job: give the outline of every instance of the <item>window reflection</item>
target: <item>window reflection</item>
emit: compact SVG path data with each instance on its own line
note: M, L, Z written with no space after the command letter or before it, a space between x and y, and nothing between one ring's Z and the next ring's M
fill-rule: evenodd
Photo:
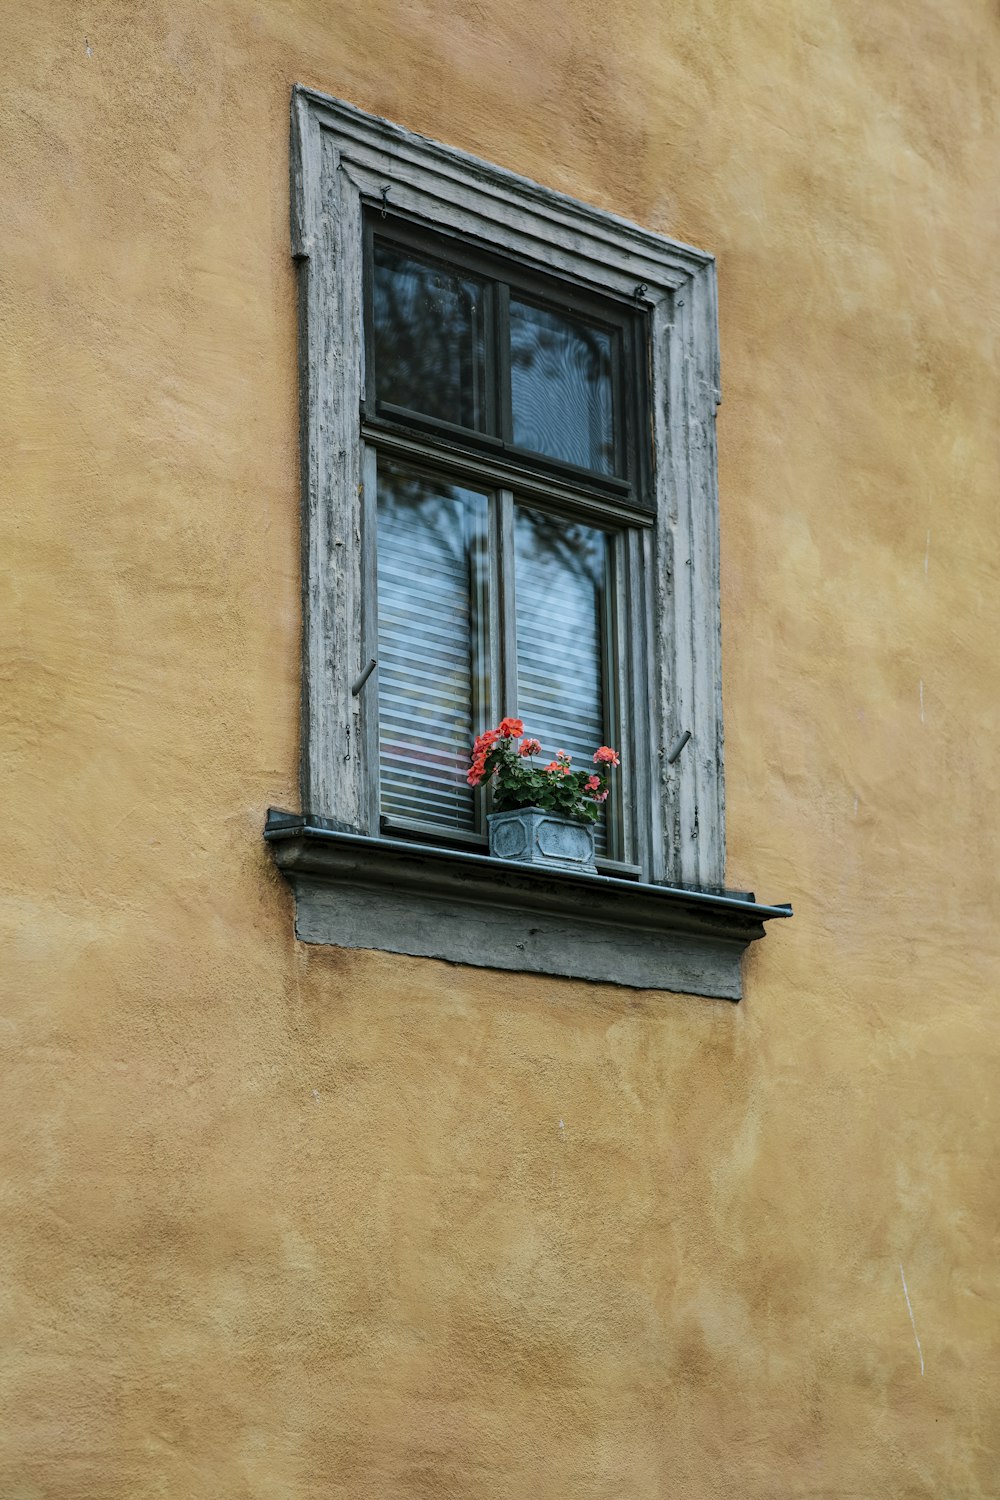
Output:
M604 636L605 602L609 580L611 537L601 530L517 505L515 512L515 575L518 711L529 731L540 739L546 759L562 748L573 756L574 769L591 768L594 750L606 741ZM595 829L598 850L606 850L606 818Z
M476 277L456 273L439 264L418 258L402 249L376 239L374 250L373 318L376 389L378 401L480 431L486 431L484 329L485 287Z
M612 339L610 333L577 319L510 298L511 377L513 436L518 446L609 475L615 472L612 388Z

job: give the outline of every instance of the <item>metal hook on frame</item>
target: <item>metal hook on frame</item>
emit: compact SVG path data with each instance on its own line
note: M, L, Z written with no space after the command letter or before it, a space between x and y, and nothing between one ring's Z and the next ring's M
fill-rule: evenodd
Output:
M667 756L667 764L672 764L676 762L684 748L693 736L691 730L685 730L676 740L671 747Z
M372 657L366 666L353 684L351 690L352 696L357 697L362 689L377 667L377 658Z
M381 217L384 221L387 217L387 202L390 189L390 185L384 185L380 187L381 201Z
M639 282L634 289L633 293L633 297L636 303L639 303L648 290L648 284L644 282Z

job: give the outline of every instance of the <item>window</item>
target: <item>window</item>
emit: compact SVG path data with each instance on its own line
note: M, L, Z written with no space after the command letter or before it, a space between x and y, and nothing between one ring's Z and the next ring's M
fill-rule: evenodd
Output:
M318 94L297 88L293 97L293 253L300 265L304 614L302 814L273 814L265 831L276 859L295 884L300 938L738 998L740 951L780 909L725 892L715 422L719 395L713 258ZM487 858L483 802L463 778L475 732L515 712L551 751L566 748L580 760L600 741L621 745L625 770L599 833L599 875L544 877Z
M630 774L632 740L648 732L646 708L634 700L633 683L642 677L643 639L633 637L628 604L641 576L641 529L652 524L645 369L646 320L632 302L586 294L576 285L471 247L378 209L365 214L365 380L361 432L366 451L365 484L374 554L377 672L367 693L377 697L379 831L485 850L485 796L466 785L470 746L475 735L506 714L522 716L548 757L565 748L583 766L602 742L623 747L625 769L595 831L600 869L638 877L634 820L646 815L645 800Z

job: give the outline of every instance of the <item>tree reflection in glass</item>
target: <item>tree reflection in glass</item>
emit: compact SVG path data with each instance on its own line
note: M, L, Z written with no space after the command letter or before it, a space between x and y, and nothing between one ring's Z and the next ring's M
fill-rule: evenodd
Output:
M601 530L519 505L515 510L515 575L518 714L524 721L526 730L540 739L545 759L564 749L573 757L576 770L589 765L594 751L614 733L605 716L604 618L611 562L611 537ZM606 818L594 826L598 851L606 849Z
M377 239L374 246L373 341L377 400L478 431L486 431L484 330L485 286L468 273L460 274Z
M612 384L612 334L578 319L510 297L511 381L513 434L516 445L607 475L615 472Z

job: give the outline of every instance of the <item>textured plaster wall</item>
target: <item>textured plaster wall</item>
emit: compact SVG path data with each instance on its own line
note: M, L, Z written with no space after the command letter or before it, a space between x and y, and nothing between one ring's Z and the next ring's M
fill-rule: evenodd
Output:
M329 1497L742 1497L995 1497L1000 1490L997 1234L998 885L997 198L1000 20L987 0L399 0L50 3L4 5L0 257L5 834L0 1402L0 1493L8 1500L317 1500ZM720 424L730 883L796 903L797 915L752 952L741 1006L295 946L289 897L258 836L266 803L296 804L299 618L295 309L287 230L287 113L297 79L718 253L725 397Z

